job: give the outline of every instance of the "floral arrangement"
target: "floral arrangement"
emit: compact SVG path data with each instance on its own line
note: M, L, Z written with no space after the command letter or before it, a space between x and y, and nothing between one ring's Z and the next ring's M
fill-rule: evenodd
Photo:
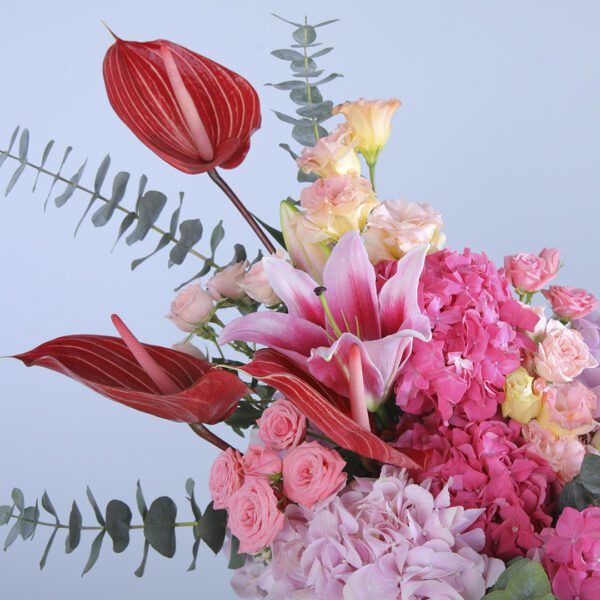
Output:
M292 48L273 51L274 56L289 63L295 77L274 86L287 92L297 108L295 116L276 113L304 148L299 154L282 143L295 161L303 188L299 198L281 202L279 228L257 219L216 170L237 168L243 161L262 116L257 92L241 75L170 41L128 42L115 37L104 61L104 77L110 105L138 139L173 167L190 174L207 173L238 209L265 248L252 261L239 244L229 265L218 264L214 254L225 233L220 223L211 234L209 257L195 249L203 234L199 219L180 221L181 197L167 232L155 225L168 199L141 180L134 210L121 207L130 174L116 174L110 198L101 193L111 160L102 161L92 190L82 187L83 166L69 179L44 167L54 144L47 145L40 166L28 161L29 131L21 132L18 155L11 154L18 130L0 159L20 162L6 189L10 193L27 167L49 176L67 186L54 202L60 207L78 190L91 195L90 205L102 203L91 219L101 227L119 211L125 213L117 234L132 245L153 230L161 235L156 252L170 245L170 264L181 264L190 253L205 261L202 270L178 291L167 316L187 337L171 349L141 343L116 314L112 318L119 337L69 334L14 357L28 366L41 366L69 376L110 399L159 417L188 424L195 433L221 450L207 483L213 500L203 512L196 503L192 479L186 485L194 521L179 524L173 500L162 496L148 506L138 484L139 526L126 503L113 499L103 512L87 489L98 523L85 573L95 565L106 533L117 553L126 550L131 529L142 529L146 542L140 577L150 548L169 558L175 553L175 527L187 525L193 530L193 569L201 542L228 557L234 591L242 598L449 599L595 600L600 596L600 365L600 317L595 296L583 289L557 284L561 258L556 248L511 255L498 267L483 253L445 249L442 217L431 205L377 197L375 165L390 135L398 100L358 100L337 105L324 99L319 88L338 75L324 76L314 60L332 48L316 49L319 25L286 21L294 27ZM0 525L11 525L4 547L46 525L54 528L41 563L43 568L58 531L65 529L67 553L77 549L82 539L82 517L76 502L64 524L46 493L40 505L55 521L43 521L38 503L27 507L21 491L15 487L11 503L0 507ZM234 448L206 427L224 421L247 440ZM216 349L212 360L191 342L197 337ZM322 125L334 116L340 120L331 133Z

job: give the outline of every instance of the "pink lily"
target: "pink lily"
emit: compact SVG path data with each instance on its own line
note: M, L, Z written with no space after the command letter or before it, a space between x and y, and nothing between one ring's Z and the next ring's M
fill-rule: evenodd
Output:
M360 352L365 401L369 411L374 412L387 397L411 351L413 337L426 342L431 338L431 324L418 305L418 284L427 250L426 246L415 249L399 260L396 274L387 281L377 294L375 273L358 232L349 232L339 240L324 268L322 287L303 271L294 268L282 259L271 257L263 259L265 272L273 289L287 307L288 314L270 311L253 313L236 319L226 326L221 335L220 343L240 340L264 345L285 355L323 384L345 397L350 397L350 355Z

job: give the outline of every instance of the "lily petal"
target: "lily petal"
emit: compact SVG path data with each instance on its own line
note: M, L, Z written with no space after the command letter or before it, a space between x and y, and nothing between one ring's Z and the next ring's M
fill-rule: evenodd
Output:
M323 305L314 291L319 285L307 273L293 267L283 259L272 257L265 257L263 261L264 269L270 284L274 291L287 307L289 314L300 317L320 326L324 323L325 317Z
M414 315L420 315L421 311L418 304L418 292L419 280L422 272L427 251L427 246L421 246L412 250L399 260L396 273L383 286L380 292L379 299L380 315L382 332L384 336L396 333L402 328L405 321Z
M325 296L335 323L340 330L352 333L364 340L375 339L379 338L381 333L378 314L378 307L374 267L369 263L368 255L358 233L353 231L343 235L333 250L330 257L325 266L323 278L326 289ZM334 330L328 323L328 331Z
M315 324L293 315L271 311L253 313L237 318L224 328L219 339L219 343L224 344L236 340L261 344L277 350L302 365L305 364L312 348L328 345L329 340L324 329Z

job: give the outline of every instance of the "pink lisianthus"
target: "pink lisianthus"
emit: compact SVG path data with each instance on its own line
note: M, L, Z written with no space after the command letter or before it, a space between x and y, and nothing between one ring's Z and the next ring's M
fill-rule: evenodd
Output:
M414 418L405 417L400 428L401 434L396 445L430 452L430 460L425 471L417 471L414 475L418 481L432 479L432 490L438 490L448 483L452 504L460 507L484 509L475 526L484 528L486 538L485 553L506 560L525 555L529 549L541 546L539 532L551 524L554 498L561 485L555 485L556 475L545 460L529 450L520 433L521 426L516 422L490 421L469 424L464 428L441 426L433 414L421 423L414 422Z
M229 448L220 454L212 465L208 485L215 509L224 509L228 507L232 497L241 487L244 481L244 476L242 458L239 451Z
M288 499L307 508L312 508L318 503L325 500L338 491L346 483L345 462L337 451L327 448L316 442L304 442L288 452L283 459L283 492Z
M411 482L404 472L385 465L378 479L360 478L355 480L328 504L318 510L310 510L291 504L286 508L284 527L272 543L272 564L252 569L246 566L248 586L242 581L236 581L237 588L249 589L252 585L256 597L278 600L293 598L326 598L330 600L371 600L396 597L461 598L465 600L479 600L494 583L504 569L502 561L482 555L484 536L482 530L472 528L481 511L451 506L447 487L434 492L426 481L419 486Z
M585 369L597 367L598 363L591 354L581 335L578 331L567 327L558 321L552 319L548 321L543 338L539 344L533 360L534 367L539 376L553 383L568 383L580 375Z
M572 600L576 598L583 600L597 600L600 596L600 507L590 507L580 512L568 506L563 510L554 528L545 529L542 534L544 545L536 554L536 558L540 559L550 578L553 592L560 600Z
M555 277L560 266L560 257L559 252L556 248L546 249L542 250L538 256L530 253L521 253L511 256L506 256L504 260L505 271L507 276L515 288L522 292L536 292L540 290L551 280Z
M558 436L541 426L535 419L523 427L523 437L530 443L529 450L545 459L558 476L560 480L566 483L575 477L581 469L582 461L587 451L576 435L568 435Z
M243 470L246 478L261 477L269 479L275 477L276 479L282 470L282 460L278 453L270 449L257 444L249 446L242 459Z
M238 284L242 279L248 266L248 261L242 261L226 267L215 274L207 283L207 289L216 301L223 298L239 299L245 293L239 288Z
M542 409L538 419L539 424L559 436L568 435L581 435L591 432L595 427L594 416L596 412L597 398L595 393L582 383L577 380L570 383L556 385L546 391L543 395Z
M231 498L228 508L228 526L232 532L240 541L240 553L255 553L270 545L273 540L284 524L283 514L278 507L278 500L273 489L265 479L257 478L250 478Z
M305 436L307 428L307 419L290 401L282 398L277 400L266 409L257 421L259 435L263 442L275 450L286 450L298 446L303 440Z
M598 301L596 297L584 289L570 286L550 286L548 290L543 290L543 294L549 302L554 313L560 317L567 319L577 319L582 318L588 315L596 309L598 305Z
M504 399L505 377L521 366L521 354L524 349L534 350L535 344L526 333L534 330L540 317L512 299L508 282L484 254L474 254L467 250L461 254L446 250L428 255L420 282L420 302L433 325L432 342L426 343L415 340L412 353L399 378L396 389L396 401L402 410L415 414L423 414L435 408L445 422L461 423L491 419ZM390 267L385 264L377 267L378 281L383 280Z

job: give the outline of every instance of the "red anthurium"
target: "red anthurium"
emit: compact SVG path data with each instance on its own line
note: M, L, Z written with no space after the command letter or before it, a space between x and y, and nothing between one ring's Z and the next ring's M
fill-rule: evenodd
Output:
M116 41L108 50L104 60L103 73L109 100L116 113L140 140L169 164L187 173L202 173L218 167L233 168L241 163L248 151L252 133L260 127L261 121L259 100L256 91L244 78L222 66L177 44L164 40L141 42L125 41L115 37Z
M327 396L324 389L289 359L273 350L266 349L257 351L251 363L242 367L242 371L275 388L294 404L306 417L328 437L340 446L368 458L405 468L423 468L426 454L408 449L397 449L391 446L356 422L338 406L334 405L332 398Z
M14 356L28 366L42 366L59 372L76 380L97 392L122 404L159 417L180 422L214 424L227 419L233 412L240 398L248 392L246 385L234 374L216 368L210 363L169 348L133 342L142 348L155 370L160 368L174 387L166 394L157 383L148 364L130 349L131 341L115 337L91 335L73 335L63 337L47 342L28 352Z

